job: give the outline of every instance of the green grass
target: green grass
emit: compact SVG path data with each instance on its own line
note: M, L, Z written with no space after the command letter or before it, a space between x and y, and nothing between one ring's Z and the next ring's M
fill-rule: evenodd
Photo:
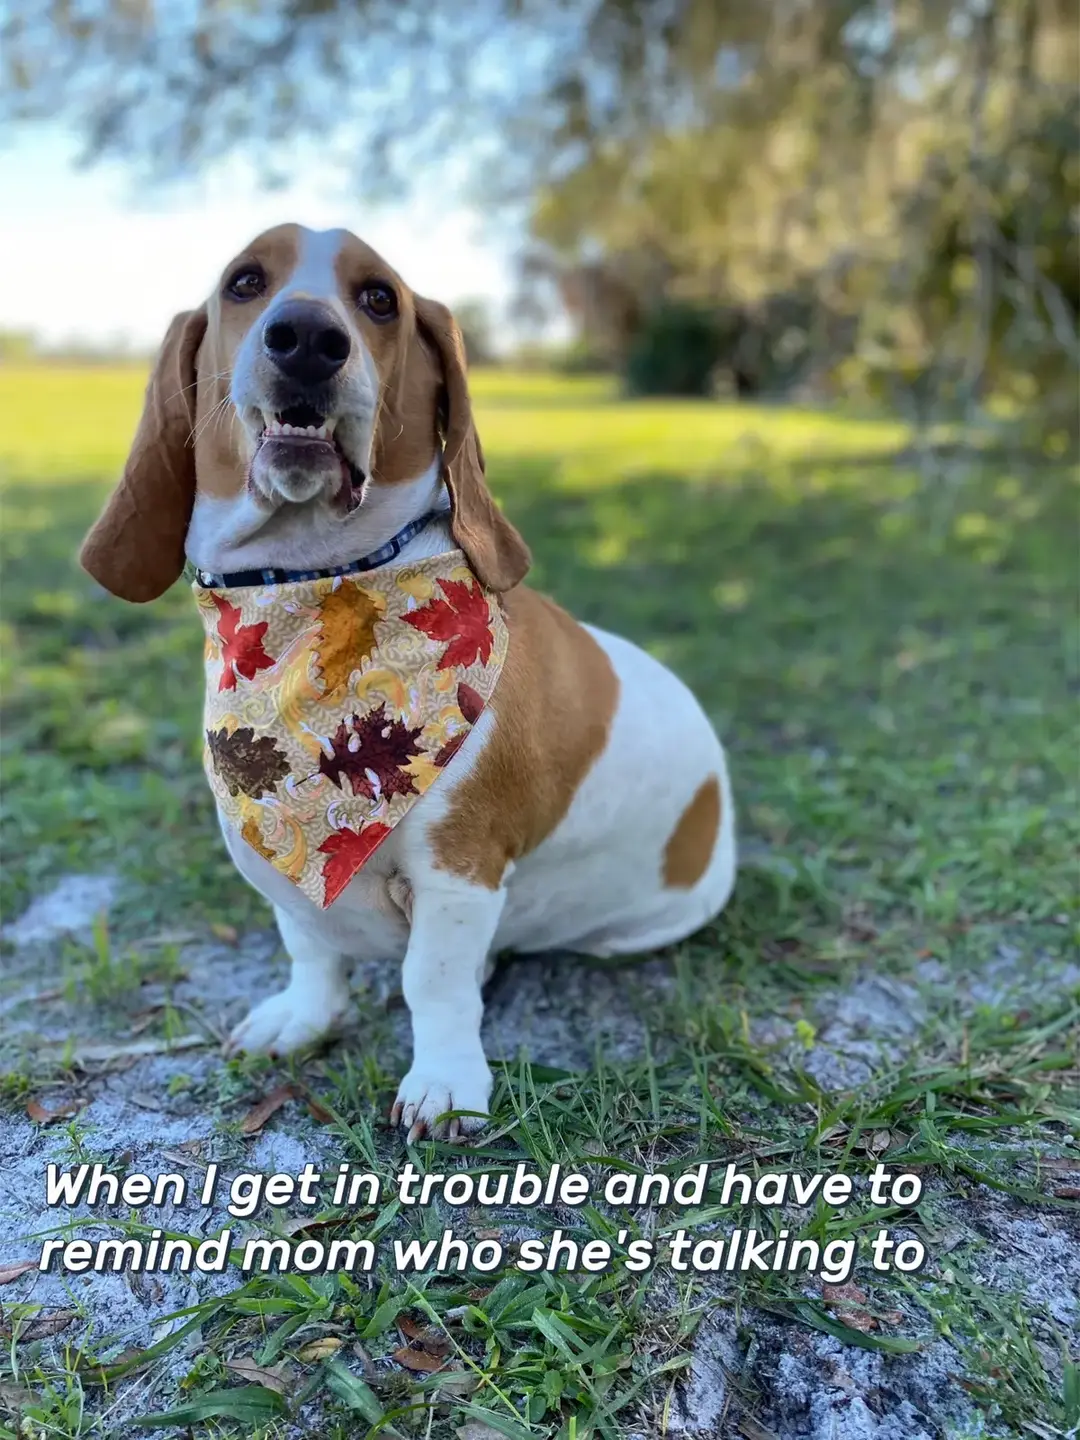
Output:
M1079 1134L1077 998L1051 986L1032 1003L961 1007L950 986L1011 945L1023 966L1076 953L1076 474L1069 466L957 454L933 483L909 459L901 427L780 408L618 401L607 381L481 373L474 386L491 482L536 554L534 580L579 616L642 642L694 686L727 740L748 863L726 918L674 953L671 997L651 1014L654 1059L616 1067L602 1056L585 1075L550 1074L505 1056L491 1129L467 1155L470 1167L609 1158L657 1167L734 1159L763 1168L871 1170L882 1131L891 1162L926 1166L935 1183L914 1213L884 1218L865 1204L811 1215L806 1231L827 1238L901 1223L933 1244L950 1201L992 1191L1012 1201L1061 1212L1038 1159ZM107 1003L157 961L129 956L151 924L268 924L268 916L221 850L199 762L201 642L183 586L146 610L100 596L72 558L120 463L140 407L138 371L0 370L2 484L4 852L0 894L7 917L67 870L118 869L129 885L110 937L74 959L70 972L92 1000ZM620 1270L601 1276L423 1278L412 1293L386 1273L370 1291L343 1276L262 1278L198 1308L206 1348L177 1404L192 1424L245 1407L242 1433L278 1434L280 1407L270 1391L240 1398L216 1356L244 1341L263 1365L293 1352L330 1319L375 1357L394 1347L395 1306L441 1316L475 1388L430 1414L438 1436L483 1410L509 1435L619 1436L646 1400L660 1414L703 1308L722 1302L744 1327L763 1314L888 1350L890 1331L860 1337L787 1277L739 1277L716 1302L687 1276L660 1294ZM1052 1319L987 1293L977 1281L982 1243L974 1230L922 1278L865 1282L875 1309L906 1305L908 1339L953 1338L971 1397L1003 1435L1032 1420L1064 1429L1080 1419L1076 1365L1047 1360L1065 1341ZM945 978L924 987L928 1018L856 1093L824 1092L801 1064L815 1040L814 1001L869 968L906 978L932 958ZM397 1059L376 1016L357 1050L336 1051L301 1072L333 1112L342 1157L392 1174L401 1148L373 1124L394 1092ZM345 1368L343 1356L301 1366L302 1390L328 1396L327 1436L425 1432L434 1381ZM54 1383L52 1435L85 1435L81 1391L102 1381L85 1356ZM269 1085L267 1065L234 1061L205 1103L223 1118ZM573 1221L583 1237L674 1228L679 1216L587 1208ZM756 1023L779 1018L795 1026L792 1044L756 1041ZM735 1403L749 1417L762 1400L749 1386ZM706 1207L723 1229L733 1220L711 1197ZM423 1145L419 1158L450 1157L448 1146ZM423 1216L387 1217L397 1234Z

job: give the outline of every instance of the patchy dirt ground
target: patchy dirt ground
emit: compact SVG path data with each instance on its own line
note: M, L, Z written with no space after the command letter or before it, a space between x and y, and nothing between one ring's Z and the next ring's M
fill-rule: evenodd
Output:
M154 943L172 954L161 979L150 966L131 993L88 1005L84 980L73 989L65 946L93 943L93 921L118 892L109 878L70 876L7 929L1 1006L6 1072L27 1078L0 1118L0 1270L36 1256L43 1238L67 1223L127 1214L104 1206L45 1209L44 1168L100 1159L130 1173L184 1172L196 1182L211 1159L225 1173L333 1169L348 1150L339 1127L318 1121L298 1099L280 1107L255 1135L243 1135L242 1119L281 1076L260 1064L247 1073L222 1061L217 1041L253 997L284 977L285 966L273 931L210 940L163 934ZM688 1367L623 1421L622 1435L803 1440L916 1440L1021 1433L985 1405L963 1354L965 1316L1015 1304L1027 1309L1032 1344L1043 1347L1047 1375L1062 1375L1041 1317L1075 1339L1080 1333L1080 1228L1075 1213L1032 1205L980 1183L960 1184L927 1170L932 1207L915 1222L931 1252L927 1270L897 1298L891 1333L921 1337L913 1354L866 1350L746 1302L729 1283L696 1296ZM1017 1009L1077 986L1080 970L1003 949L981 972L959 981L928 960L912 981L864 973L844 989L822 988L800 1042L786 1019L754 1022L773 1051L801 1044L804 1068L825 1090L858 1087L905 1058L935 1004L961 993L964 1010L1006 1004ZM490 987L486 1023L488 1053L511 1060L525 1049L535 1064L580 1071L604 1048L609 1058L633 1064L650 1042L651 1019L679 987L674 960L663 955L629 967L599 966L568 956L504 963ZM163 1318L237 1288L236 1273L66 1275L29 1270L6 1283L0 1299L24 1324L27 1374L5 1383L9 1403L25 1388L32 1392L73 1347L106 1361L158 1346L187 1321ZM165 1409L190 1387L208 1338L197 1324L178 1343L95 1397L100 1430L71 1432L134 1437L138 1417ZM389 1060L407 1051L407 1017L396 992L397 975L372 967L355 976L357 1029L308 1070L314 1091L364 1031ZM171 1233L208 1238L230 1221L223 1208L164 1206L151 1222ZM962 1251L974 1257L953 1325L942 1319L949 1307L922 1308L919 1291L953 1284L949 1257ZM1052 1176L1063 1194L1080 1182L1074 1136L1064 1133ZM676 1278L657 1269L650 1302L658 1318L678 1311ZM280 1434L321 1434L315 1399ZM994 1148L1030 1154L1030 1140L1006 1128ZM1032 1415L1028 1435L1058 1435ZM41 1319L59 1316L54 1336ZM79 1235L112 1233L93 1225Z

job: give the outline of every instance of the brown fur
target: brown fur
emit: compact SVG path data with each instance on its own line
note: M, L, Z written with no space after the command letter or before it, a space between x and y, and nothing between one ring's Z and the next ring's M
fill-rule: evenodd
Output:
M251 443L229 400L230 378L240 344L296 268L301 242L299 227L285 224L265 232L226 266L214 294L200 310L175 317L148 386L146 403L124 477L84 546L81 563L108 589L128 601L155 599L179 577L184 564L184 540L196 491L225 499L239 494L247 482ZM531 560L524 541L495 505L485 482L482 452L473 421L461 333L448 309L415 294L376 252L354 236L345 235L335 262L340 317L371 355L380 379L379 407L373 445L372 484L394 484L423 475L438 449L441 420L445 422L444 477L451 498L453 536L485 585L501 593L519 583ZM362 287L378 280L394 287L400 310L396 320L379 325L356 306L355 296ZM246 260L261 265L268 282L264 295L239 305L224 294L227 281Z
M236 355L249 330L266 308L267 299L295 267L299 252L299 237L296 226L284 225L266 233L225 267L212 297L207 303L208 320L207 333L198 355L198 403L195 445L197 487L199 492L225 500L240 494L246 485L250 443L229 400L230 379ZM245 260L260 264L268 276L268 296L239 305L223 298L223 287Z
M584 777L605 747L618 698L619 682L604 651L588 632L546 596L519 586L503 598L510 639L504 670L489 705L498 721L473 769L455 790L448 812L433 829L435 865L492 889L499 886L507 865L534 850L562 821Z
M487 587L499 592L509 591L523 579L531 563L531 555L520 535L499 511L486 485L483 453L473 419L467 384L464 345L461 333L450 312L443 306L416 296L416 310L422 333L426 333L434 344L441 361L446 397L446 418L443 476L452 500L452 532L455 540L468 557L477 575Z
M721 814L721 797L718 777L713 773L702 783L682 814L666 844L663 863L663 883L668 888L692 888L706 873L719 833Z
M144 407L132 448L118 486L84 542L80 555L81 564L100 584L123 599L142 603L159 597L178 577L184 565L184 540L191 513L195 487L195 456L190 442L195 416L195 355L206 329L206 311L202 309L177 315L170 324L147 385Z

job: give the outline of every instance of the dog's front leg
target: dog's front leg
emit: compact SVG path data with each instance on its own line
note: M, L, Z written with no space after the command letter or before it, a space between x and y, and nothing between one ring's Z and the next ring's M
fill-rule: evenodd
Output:
M261 1002L232 1031L225 1049L231 1054L244 1050L283 1055L314 1043L332 1030L347 1012L350 998L345 972L345 956L314 930L300 924L284 909L274 906L275 915L282 942L292 962L290 980L286 989Z
M481 1128L485 1120L476 1116L463 1116L435 1124L439 1116L450 1110L470 1110L486 1116L492 1077L483 1052L480 1031L483 1008L481 992L487 961L507 894L503 888L492 890L434 869L413 880L411 930L403 967L403 991L412 1018L413 1062L398 1090L391 1120L405 1128L411 1141L426 1134L449 1138Z

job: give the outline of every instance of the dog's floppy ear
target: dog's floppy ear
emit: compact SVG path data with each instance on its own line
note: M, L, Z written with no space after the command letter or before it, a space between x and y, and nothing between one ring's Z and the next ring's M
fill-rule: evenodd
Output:
M147 386L141 419L120 482L83 544L79 559L84 569L114 595L134 603L156 599L179 578L185 562L184 543L195 494L193 439L196 407L196 355L206 329L206 308L178 314L169 326Z
M465 355L461 332L448 308L419 296L414 300L421 334L433 344L441 363L445 393L443 475L452 504L452 533L481 582L492 591L506 592L518 584L529 569L532 558L523 538L497 508L485 481L483 453L473 420L467 384Z

